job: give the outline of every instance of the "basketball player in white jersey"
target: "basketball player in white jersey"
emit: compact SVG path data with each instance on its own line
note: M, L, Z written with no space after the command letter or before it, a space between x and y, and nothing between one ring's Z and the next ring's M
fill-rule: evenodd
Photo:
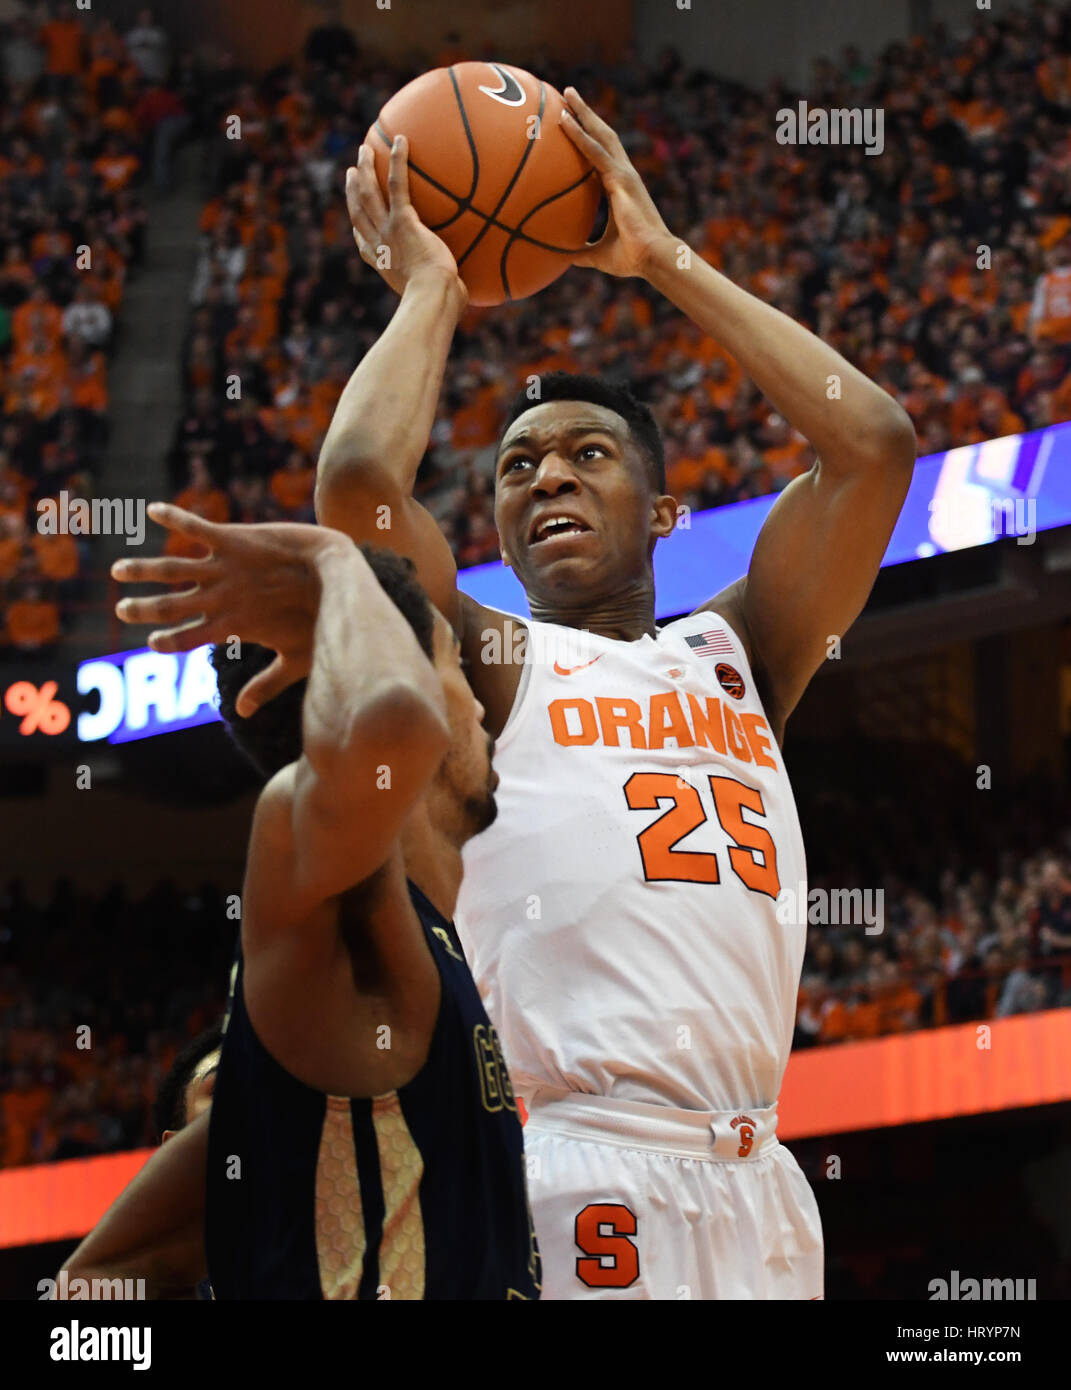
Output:
M402 295L395 317L346 387L320 456L316 505L322 522L412 557L426 591L459 632L470 680L497 741L500 811L495 827L468 848L457 917L460 933L530 1115L525 1138L546 1298L817 1298L823 1294L821 1230L813 1192L776 1136L776 1104L791 1041L806 925L778 920L778 892L806 880L804 848L781 748L786 721L835 637L846 633L867 599L910 483L915 434L902 408L811 332L717 274L666 228L614 132L569 89L565 128L600 173L612 209L607 234L576 261L615 276L642 276L728 350L780 413L812 443L821 462L784 489L758 538L746 576L679 621L657 628L651 555L676 522L653 418L627 394L587 379L543 381L541 393L514 406L497 452L495 515L503 557L524 584L534 618L523 623L457 592L455 561L433 518L410 495L434 414L452 332L467 300L450 254L408 205L404 139L392 153L388 207L364 151L346 179L350 213L361 257L374 264L391 248L386 280Z

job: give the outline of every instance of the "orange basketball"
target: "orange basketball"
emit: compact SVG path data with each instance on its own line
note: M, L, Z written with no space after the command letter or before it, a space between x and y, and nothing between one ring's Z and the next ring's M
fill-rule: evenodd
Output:
M569 266L571 255L583 247L593 228L602 190L596 173L558 125L563 97L551 86L521 69L499 63L466 62L427 72L397 92L382 109L366 139L375 151L376 173L386 195L390 143L399 132L409 139L410 198L422 221L444 239L454 255L473 304L489 305L529 296L551 283Z

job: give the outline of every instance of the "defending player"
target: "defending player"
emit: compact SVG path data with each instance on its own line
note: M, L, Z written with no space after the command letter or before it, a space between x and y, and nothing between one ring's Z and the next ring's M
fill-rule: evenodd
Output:
M503 558L525 586L531 608L524 665L516 661L516 621L457 592L454 560L434 521L411 496L433 418L450 339L466 298L450 254L408 206L404 141L392 153L388 209L363 152L346 185L355 238L366 262L389 244L391 269L380 273L403 297L391 324L348 383L319 459L318 516L360 540L377 536L415 561L428 594L459 632L470 678L498 738L499 821L468 853L458 921L474 971L503 1038L515 1081L531 1108L526 1147L542 1168L531 1194L545 1268L544 1297L821 1297L821 1231L814 1197L792 1157L775 1141L776 1103L789 1048L806 925L777 920L777 892L806 878L803 844L780 748L786 721L835 637L844 635L865 604L909 485L916 447L906 412L826 344L709 267L666 228L615 134L569 88L564 126L598 170L611 205L607 234L576 261L616 276L642 276L727 349L780 413L811 441L821 462L783 491L760 534L746 575L678 623L655 627L652 550L675 526L675 500L666 494L660 441L650 413L622 391L581 379L516 403L498 449L495 511Z
M205 1029L180 1050L160 1086L154 1105L154 1126L162 1143L167 1141L211 1106L219 1060L222 1035L221 1026L217 1023Z
M194 615L197 640L243 639L241 657L215 647L223 715L239 745L268 780L255 809L243 895L241 943L211 1109L161 1148L75 1258L94 1272L117 1264L151 1276L154 1289L188 1285L208 1270L216 1299L537 1298L538 1262L526 1200L520 1124L502 1055L449 922L461 875L461 847L494 820L493 774L482 712L461 672L454 635L394 555L360 551L336 531L302 526L216 526L173 507L158 506L153 519L209 548L208 558L121 561L116 578L193 584L185 593L123 601L124 621L182 622ZM153 633L158 651L184 639Z

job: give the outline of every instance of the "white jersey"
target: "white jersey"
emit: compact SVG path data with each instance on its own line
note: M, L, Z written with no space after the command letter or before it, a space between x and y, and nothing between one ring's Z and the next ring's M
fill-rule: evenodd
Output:
M466 846L456 925L492 1021L501 1036L514 1084L526 1099L541 1086L689 1110L722 1111L775 1104L791 1045L806 931L804 911L777 910L782 888L806 904L804 845L790 783L739 638L718 614L694 614L630 643L529 619L525 668L512 712L496 746L498 818Z

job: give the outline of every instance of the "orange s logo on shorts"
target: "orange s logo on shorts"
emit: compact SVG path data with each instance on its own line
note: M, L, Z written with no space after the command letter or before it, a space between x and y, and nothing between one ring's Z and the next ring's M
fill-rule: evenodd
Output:
M731 1122L731 1126L734 1130L739 1129L739 1135L740 1143L737 1154L738 1158L746 1158L750 1153L753 1146L755 1126L756 1122L745 1115L738 1115Z

